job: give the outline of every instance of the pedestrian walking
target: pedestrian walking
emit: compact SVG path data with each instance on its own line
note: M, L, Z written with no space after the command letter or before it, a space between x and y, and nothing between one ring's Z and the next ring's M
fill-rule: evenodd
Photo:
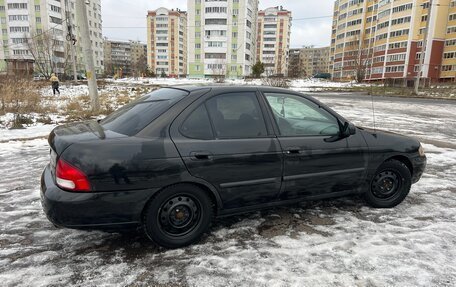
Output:
M52 87L53 93L55 96L56 92L60 95L59 86L59 80L57 76L53 73L52 72L50 79L50 80Z

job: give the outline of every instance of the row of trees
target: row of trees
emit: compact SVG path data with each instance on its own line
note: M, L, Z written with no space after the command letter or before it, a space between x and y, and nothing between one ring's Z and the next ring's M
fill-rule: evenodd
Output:
M47 79L50 78L51 74L60 71L60 74L69 75L73 75L72 63L73 51L72 42L63 41L57 40L53 30L50 30L45 32L32 34L30 37L26 38L24 44L29 52L28 57L34 60L34 73L40 75ZM155 76L153 72L148 69L146 56L144 55L129 63L125 63L125 65L121 67L115 67L115 65L111 63L105 63L105 75L122 74L117 71L126 70L122 73L136 77L145 75L150 76ZM77 71L78 73L83 74L83 71Z

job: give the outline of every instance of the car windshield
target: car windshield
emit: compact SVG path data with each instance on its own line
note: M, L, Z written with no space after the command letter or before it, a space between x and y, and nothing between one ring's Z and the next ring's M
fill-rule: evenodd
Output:
M112 113L100 122L104 129L114 131L114 132L130 136L134 135L144 128L159 116L188 94L188 92L182 90L165 88L153 92L140 98Z

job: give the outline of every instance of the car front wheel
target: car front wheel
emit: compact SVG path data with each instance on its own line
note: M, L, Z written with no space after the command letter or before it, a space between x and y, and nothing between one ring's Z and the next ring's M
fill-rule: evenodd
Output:
M143 226L146 234L151 240L160 245L167 248L176 248L188 245L198 240L209 228L212 218L212 202L205 192L196 186L189 184L181 184L166 188L159 192L149 203L144 213Z
M370 184L370 189L366 192L365 197L368 204L377 208L390 208L395 206L402 202L409 193L411 186L411 172L405 164L397 160L389 160L380 165Z

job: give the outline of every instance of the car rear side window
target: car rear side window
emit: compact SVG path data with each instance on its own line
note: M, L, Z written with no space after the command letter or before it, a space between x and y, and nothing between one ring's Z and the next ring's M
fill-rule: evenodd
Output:
M181 99L188 94L187 92L175 89L160 89L149 94L125 106L106 117L100 124L102 125L104 129L113 131L122 134L130 136L135 135L172 106Z
M206 140L213 139L213 135L208 114L206 108L204 104L202 104L189 115L186 119L182 125L180 129L181 134L189 138Z
M263 137L267 136L267 132L263 116L255 93L251 92L242 92L240 93L232 93L220 95L209 99L206 103L207 108L214 127L217 138L248 138Z

